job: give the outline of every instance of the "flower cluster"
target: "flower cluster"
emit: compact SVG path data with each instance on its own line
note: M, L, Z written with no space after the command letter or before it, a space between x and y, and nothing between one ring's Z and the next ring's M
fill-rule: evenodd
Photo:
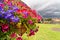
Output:
M0 2L0 31L1 35L0 36L0 40L2 40L4 37L4 40L8 38L12 40L14 39L12 38L16 38L16 40L23 40L22 37L24 33L27 33L28 36L31 36L36 34L34 33L38 31L38 29L35 23L37 23L43 18L38 14L37 13L35 10L33 10L30 8L25 4L21 1L17 0L5 0L2 2ZM8 37L7 38L7 36L8 36Z

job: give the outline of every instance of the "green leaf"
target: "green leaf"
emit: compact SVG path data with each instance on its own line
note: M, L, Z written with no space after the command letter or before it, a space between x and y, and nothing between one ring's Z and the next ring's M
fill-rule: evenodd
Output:
M4 7L4 11L7 11L8 10L8 6L7 5Z

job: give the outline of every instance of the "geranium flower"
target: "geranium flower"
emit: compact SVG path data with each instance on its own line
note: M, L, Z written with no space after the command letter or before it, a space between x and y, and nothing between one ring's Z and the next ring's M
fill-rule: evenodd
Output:
M25 9L24 9L20 11L24 14L28 14L28 11Z
M4 2L8 2L10 0L4 0Z
M16 38L16 40L23 40L21 39L23 38L20 37Z
M35 26L34 25L36 25L35 22L41 19L40 17L35 10L33 10L30 8L24 2L18 0L4 0L4 2L0 3L0 18L1 18L0 20L1 20L1 23L0 24L1 24L0 26L1 26L1 30L4 33L2 35L5 36L3 35L4 34L6 33L6 35L8 35L9 37L13 39L16 38L16 40L23 40L21 36L23 36L24 33L26 33L27 30L26 29L30 30L30 31L29 31L30 33L28 34L28 36L32 36L32 35L35 35L35 32L37 32L39 30L35 28ZM23 29L21 33L17 33L17 34L15 32L16 32L15 29L19 29L17 30L18 31L20 32L21 30L20 30L22 27ZM20 17L21 19L27 19L25 20L26 22L25 23L27 23L27 25L26 24L24 25L24 23L23 22L24 20L20 20ZM31 26L33 26L33 28L35 28L35 29L29 28L28 24ZM12 28L13 27L13 30L12 31L13 31L13 33L10 31L11 29L9 30L9 28ZM12 34L8 35L7 33L10 32ZM35 21L33 20L35 18L37 19ZM18 22L20 22L18 23ZM15 26L15 28L14 27ZM27 26L25 27L25 26ZM32 19L32 20L31 20ZM2 20L3 20L3 21ZM4 24L3 23L4 23ZM8 24L7 24L8 23ZM28 27L28 28L27 28ZM30 30L31 29L31 30ZM36 30L35 29L36 29ZM15 32L14 32L15 31ZM18 34L18 35L17 35ZM3 37L4 38L4 37ZM7 38L8 39L8 38Z
M24 8L30 9L25 3L21 1L22 2L17 2L17 6L26 7Z
M25 16L24 14L23 18L27 18L26 14Z
M16 33L14 33L10 34L11 39L12 38L15 38L17 36Z
M9 25L7 24L2 24L2 32L7 32L9 29Z
M28 16L28 12L26 10L22 10L22 14L24 14L23 17L23 18L27 18Z
M29 36L35 35L35 34L34 30L30 30Z
M36 18L37 14L36 10L32 10L32 11L33 14Z
M32 20L28 20L28 23L32 25L33 23L33 21Z
M23 6L22 2L17 2L17 5L22 6Z
M7 5L12 6L12 2L9 0L4 0L4 1Z
M36 18L32 11L33 10L28 10L28 15L32 17L30 18Z
M35 31L36 33L38 30L38 28L36 28Z
M42 17L39 15L37 15L37 20L38 22L42 20Z
M19 8L16 12L18 13L16 14L20 14L21 12L21 10Z

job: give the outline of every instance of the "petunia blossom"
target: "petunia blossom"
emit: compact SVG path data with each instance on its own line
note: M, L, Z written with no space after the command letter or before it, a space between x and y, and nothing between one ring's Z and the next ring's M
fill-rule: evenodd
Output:
M17 36L16 33L14 33L10 34L11 39L12 38L15 38Z
M9 25L7 24L2 24L2 32L7 32L9 29Z
M22 38L21 37L17 37L16 40L22 40Z

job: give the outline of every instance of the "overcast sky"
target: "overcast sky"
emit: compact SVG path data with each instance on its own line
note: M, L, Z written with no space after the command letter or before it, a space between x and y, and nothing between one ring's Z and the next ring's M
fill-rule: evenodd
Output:
M34 9L39 10L41 10L48 6L52 4L59 3L60 3L60 0L21 0L24 2L29 6Z

